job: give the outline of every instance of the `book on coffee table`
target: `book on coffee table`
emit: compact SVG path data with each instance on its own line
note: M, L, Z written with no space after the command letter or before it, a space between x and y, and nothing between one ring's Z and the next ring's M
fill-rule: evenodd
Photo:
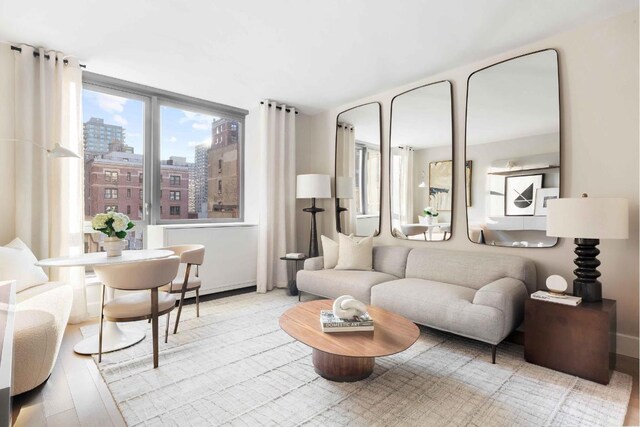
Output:
M582 300L581 298L569 295L561 295L555 294L545 291L538 291L532 294L530 298L544 301L572 306L576 306L580 304Z
M342 319L334 315L332 310L321 310L320 315L320 319L321 327L323 332L345 332L368 331L374 331L374 324L373 320L368 313L348 319Z

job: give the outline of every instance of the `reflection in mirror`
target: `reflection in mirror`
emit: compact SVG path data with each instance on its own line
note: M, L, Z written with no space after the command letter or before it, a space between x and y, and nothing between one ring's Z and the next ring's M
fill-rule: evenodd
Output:
M413 240L432 241L448 240L451 235L451 226L453 195L453 164L451 84L447 80L414 89L396 96L392 102L390 149L390 190L392 235L397 238Z
M348 235L352 233L357 236L379 235L380 225L381 165L381 140L380 103L370 103L350 109L338 115L336 133L335 186L336 208L336 225L337 231Z
M478 71L471 75L468 82L466 130L466 159L473 162L473 169L467 177L467 198L474 203L467 206L468 234L471 241L483 244L518 247L549 247L555 245L557 238L546 236L546 203L550 199L559 197L560 179L560 123L558 66L556 50L545 50L509 60Z

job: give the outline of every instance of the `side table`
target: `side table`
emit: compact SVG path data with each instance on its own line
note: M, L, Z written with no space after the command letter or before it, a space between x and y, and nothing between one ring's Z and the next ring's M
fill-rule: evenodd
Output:
M287 294L290 296L294 296L298 295L298 291L297 287L296 278L297 271L299 270L299 262L304 262L308 257L306 256L302 258L289 258L285 256L283 257L279 258L287 263L287 273L288 277Z
M609 384L611 372L615 367L616 301L607 299L593 303L583 302L577 306L571 306L528 298L525 303L525 341L524 345L525 361L603 384Z

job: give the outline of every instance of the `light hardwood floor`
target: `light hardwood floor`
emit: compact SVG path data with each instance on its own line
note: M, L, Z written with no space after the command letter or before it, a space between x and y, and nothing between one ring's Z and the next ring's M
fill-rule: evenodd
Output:
M73 352L73 346L82 339L80 327L93 322L77 325L71 325L67 327L56 365L49 380L34 390L13 399L13 425L17 427L26 426L62 426L66 427L81 426L101 427L106 426L122 426L126 425L108 389L91 357L79 355ZM624 356L617 356L617 370L633 376L633 386L631 398L624 425L635 426L640 425L639 384L639 359Z

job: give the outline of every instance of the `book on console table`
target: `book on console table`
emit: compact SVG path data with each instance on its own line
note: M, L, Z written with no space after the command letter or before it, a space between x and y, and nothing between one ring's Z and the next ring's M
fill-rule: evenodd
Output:
M368 313L348 319L342 319L335 316L332 310L321 310L320 315L320 319L321 327L323 332L345 332L368 331L374 331L374 324L373 320Z
M582 300L581 298L569 295L561 295L555 294L545 291L538 291L532 294L530 298L550 302L573 306L576 306L580 304Z

